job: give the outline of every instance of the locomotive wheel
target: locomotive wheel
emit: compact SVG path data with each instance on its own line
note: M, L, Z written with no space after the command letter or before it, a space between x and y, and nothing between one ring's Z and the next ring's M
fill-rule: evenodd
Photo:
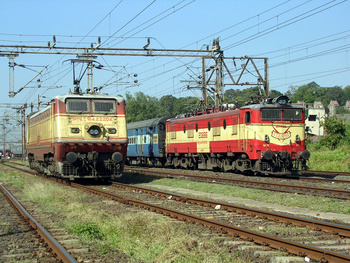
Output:
M180 166L180 160L178 158L174 158L173 160L173 164L175 168L179 168Z
M222 164L222 170L225 172L229 172L227 171L232 170L232 166L230 160L226 159L225 159Z

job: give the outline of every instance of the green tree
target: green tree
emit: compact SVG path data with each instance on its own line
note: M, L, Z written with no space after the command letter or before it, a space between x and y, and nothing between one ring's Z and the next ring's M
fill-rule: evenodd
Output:
M306 103L312 103L319 100L322 98L325 92L324 88L321 88L317 83L313 82L310 83L305 85L300 86L295 92L293 96L294 97L291 97L292 102L304 101Z
M269 94L270 92L270 98L275 98L279 96L284 95L282 93L276 90L270 90Z
M171 95L165 95L167 96L163 96L159 101L159 108L160 114L162 114L164 116L170 116L175 114L175 111L174 106L177 100L177 98Z
M330 102L330 100L334 100L338 101L339 105L345 105L345 101L346 102L344 90L340 87L339 86L335 86L333 87L325 88L325 91L323 95L321 100L323 104L324 105L328 105Z
M344 93L345 99L346 101L350 101L350 85L346 86L344 89Z
M321 122L321 126L323 126L327 134L320 140L320 144L328 147L333 149L337 147L340 143L341 141L345 139L346 133L346 125L344 119L339 118L336 116L331 116L333 117L329 117L325 118L325 120Z
M127 123L149 119L157 117L160 117L161 115L160 111L158 110L159 106L159 103L157 98L146 95L144 93L140 92L136 92L135 97L130 94L131 93L126 93L126 117Z

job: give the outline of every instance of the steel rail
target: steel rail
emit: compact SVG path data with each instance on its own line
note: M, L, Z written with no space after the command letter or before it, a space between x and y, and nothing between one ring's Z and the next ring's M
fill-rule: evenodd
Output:
M196 224L205 225L211 228L226 234L265 246L266 246L300 256L306 256L310 258L321 262L336 263L345 263L350 262L350 256L328 250L315 247L295 242L282 239L252 231L232 226L226 224L180 212L170 209L126 198L78 184L56 178L48 177L46 178L77 188L115 200L116 200L124 204L131 205L139 207L184 221L198 223Z
M221 209L231 212L257 216L264 219L273 220L271 221L278 220L284 222L288 224L290 223L297 226L305 226L311 229L320 230L331 233L346 237L350 237L350 227L343 225L333 223L323 222L322 221L303 218L299 218L294 216L272 212L241 206L216 202L212 201L178 195L157 190L142 188L140 187L127 185L119 183L111 182L113 186L127 188L142 191L150 194L155 193L159 195L167 198L172 195L172 199L184 202L200 203L204 206L210 206L215 208L217 205L221 205ZM29 173L36 174L35 172L26 170L16 167L9 165L7 165L13 168Z
M350 173L348 172L329 171L319 171L313 170L309 170L307 171L302 171L300 172L302 175L309 174L328 175L335 175L350 176Z
M45 228L30 215L26 210L15 198L0 182L0 187L1 189L14 207L18 210L21 215L31 226L44 240L49 246L56 255L58 259L62 260L64 262L77 262L75 258L70 255L69 253Z
M320 230L341 236L346 237L350 237L350 227L343 225L332 223L325 222L317 220L310 219L297 217L279 213L266 211L261 210L242 206L219 202L185 196L152 189L129 185L113 182L111 182L112 186L127 189L135 190L144 192L150 194L156 194L163 197L178 201L196 204L209 207L216 208L219 204L221 210L225 210L229 212L234 212L240 214L244 214L252 216L257 216L261 218L266 219L273 221L277 220L284 223L288 224L292 224L298 226L305 226L311 229Z
M176 173L172 173L166 172L168 174L172 176L193 178L196 179L213 181L214 180L217 182L221 181L224 182L228 182L236 185L249 184L254 185L258 185L258 189L274 191L293 193L304 194L309 194L328 197L341 199L350 200L350 191L348 190L325 188L312 187L296 185L290 185L286 184L276 183L257 181L246 180L242 179L226 178L219 177L201 176L193 175L185 174L187 175ZM148 175L155 174L161 175L166 173L159 171L155 171L147 169L135 169L128 167L127 169L132 172ZM303 192L299 191L276 189L270 188L269 186L298 190L304 190ZM321 192L322 193L317 193L304 192L309 191ZM340 194L345 196L336 196L336 194ZM332 195L323 194L326 192ZM263 185L265 187L259 187L259 185Z
M184 221L191 222L202 225L204 225L228 235L240 238L264 246L266 246L300 256L306 256L321 262L338 263L350 262L350 256L328 250L278 238L253 231L240 228L212 220L207 219L181 212L135 200L129 199L109 193L78 184L56 179L56 181L60 181L68 185L115 200L117 200L122 203L139 207Z

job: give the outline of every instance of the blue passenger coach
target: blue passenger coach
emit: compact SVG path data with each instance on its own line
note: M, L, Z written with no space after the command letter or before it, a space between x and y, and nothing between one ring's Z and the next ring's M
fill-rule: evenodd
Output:
M163 166L166 159L165 138L166 134L165 121L171 117L161 117L127 124L128 141L127 158L127 163L130 165L142 165Z

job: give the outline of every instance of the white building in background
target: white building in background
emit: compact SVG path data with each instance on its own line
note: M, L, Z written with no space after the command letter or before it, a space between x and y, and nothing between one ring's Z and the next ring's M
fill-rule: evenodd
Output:
M321 127L320 123L326 116L326 112L321 102L314 101L316 102L313 103L313 107L308 107L308 109L306 109L306 111L308 115L305 122L306 133L311 136L320 136L324 135L324 131L323 127Z

